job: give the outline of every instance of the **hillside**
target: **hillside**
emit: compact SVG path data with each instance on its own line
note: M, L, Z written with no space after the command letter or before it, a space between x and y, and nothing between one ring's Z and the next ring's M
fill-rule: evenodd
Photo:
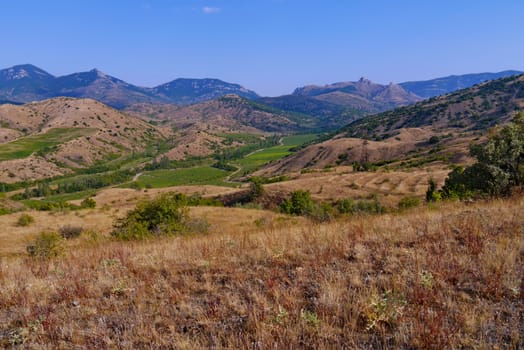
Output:
M419 103L357 120L342 129L332 138L310 146L286 158L268 165L255 174L268 176L299 171L305 168L322 168L328 166L357 163L374 163L381 164L394 163L398 166L414 167L429 163L461 163L468 162L468 148L470 143L474 141L478 142L490 127L510 120L515 110L524 109L524 75L492 81L447 95L430 99Z
M424 98L429 98L442 95L459 90L467 88L486 81L522 74L523 72L511 70L494 73L482 73L459 75L454 75L423 81L412 81L398 84L404 89Z
M311 116L317 120L316 123L320 129L327 130L335 130L352 121L360 118L364 115L363 111L328 102L311 97L299 95L285 95L277 97L265 97L257 99L256 101L284 111L299 113Z
M0 182L12 182L35 179L63 174L69 172L71 168L81 168L112 157L142 150L151 142L164 138L165 134L155 127L139 119L122 113L94 100L68 98L62 97L18 106L6 104L0 106L1 137L4 143L0 145Z
M309 130L317 128L317 120L310 116L302 114L280 110L270 106L235 95L226 95L218 99L187 106L161 105L150 105L146 104L131 106L125 110L135 115L155 120L166 121L180 128L198 127L200 129L215 132L227 131L232 132L242 131L247 132L289 132Z
M356 82L343 82L322 86L313 85L297 88L293 93L293 95L312 97L312 98L361 111L367 114L374 113L394 108L399 106L411 104L421 100L421 98L405 90L400 86L392 83L388 85L383 85L374 83L366 79L362 78Z
M258 98L256 93L237 84L228 83L217 79L179 79L151 88L135 86L124 81L106 74L96 69L86 72L74 73L66 76L56 77L33 65L18 65L0 71L0 100L23 103L63 96L81 98L90 98L119 109L133 104L144 103L160 103L191 104L214 99L232 93L248 98Z
M352 137L361 137L377 139L382 139L392 135L395 131L403 128L424 127L429 127L436 132L463 132L479 130L484 131L497 124L503 123L511 118L513 111L524 108L524 74L491 81L447 95L433 98L413 105L386 112L353 122L342 130Z

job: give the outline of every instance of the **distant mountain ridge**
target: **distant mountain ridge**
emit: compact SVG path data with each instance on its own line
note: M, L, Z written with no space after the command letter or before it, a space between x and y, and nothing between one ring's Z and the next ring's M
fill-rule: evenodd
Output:
M341 82L323 86L311 85L295 89L292 95L305 96L326 102L353 108L369 114L379 112L420 101L422 98L404 89L400 86L396 84L383 85L372 82L366 78L362 78L355 82Z
M255 92L247 89L238 84L234 84L215 79L179 79L151 88L135 86L124 81L106 74L96 69L87 72L83 72L57 77L33 65L25 64L0 70L0 100L22 103L43 100L59 96L82 98L91 98L116 108L121 109L133 104L144 103L172 103L181 105L192 104L210 100L229 94L234 94L248 98L259 98Z
M449 93L458 90L470 87L483 82L511 76L523 74L524 72L513 70L507 70L502 72L492 73L480 73L476 74L454 75L423 81L415 81L400 83L399 85L404 88L404 89L424 98L429 98Z

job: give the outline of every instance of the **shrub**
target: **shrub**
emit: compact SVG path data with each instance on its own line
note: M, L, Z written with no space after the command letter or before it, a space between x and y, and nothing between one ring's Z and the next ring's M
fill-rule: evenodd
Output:
M337 209L340 214L350 214L355 212L355 203L352 199L348 198L340 200L337 204Z
M161 195L153 200L148 200L138 203L135 209L128 212L126 216L117 220L111 235L119 239L126 240L135 240L146 239L164 235L172 235L186 231L186 225L188 221L187 198L183 194L169 193Z
M91 198L85 198L81 203L81 208L88 208L92 209L96 208L96 201Z
M257 177L252 177L250 180L250 198L252 201L257 199L261 197L264 193L263 182L261 178Z
M58 233L54 232L41 232L33 243L28 245L26 248L27 253L32 257L40 259L48 259L62 255L64 250L63 238Z
M440 138L438 136L434 135L430 137L428 141L429 144L435 144L439 142L440 140Z
M407 209L419 206L420 204L420 199L417 197L411 196L407 196L409 197L404 197L399 201L398 206L399 209Z
M75 238L80 236L84 229L80 226L67 225L63 226L59 229L59 231L60 235L64 238L66 239L70 239Z
M327 203L315 203L311 198L309 191L298 190L292 193L290 198L283 201L280 206L280 211L287 214L294 215L308 216L319 222L327 221L333 218L334 211L332 206Z
M26 227L35 222L34 217L28 214L22 214L17 221L17 226Z
M385 209L376 197L374 199L370 200L361 200L357 202L355 208L355 212L378 214L382 213L386 210Z
M295 215L307 215L312 213L315 204L311 198L309 191L299 190L292 193L290 199L285 200L281 203L280 208L281 212L288 214Z
M309 216L316 221L320 222L324 222L332 220L334 216L334 210L332 206L328 203L323 203L319 204L315 204L312 209L311 213L309 213Z

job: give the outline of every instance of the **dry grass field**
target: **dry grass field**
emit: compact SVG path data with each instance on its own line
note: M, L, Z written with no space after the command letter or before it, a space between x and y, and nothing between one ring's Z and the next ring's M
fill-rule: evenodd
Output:
M3 257L0 263L0 347L36 349L195 349L199 348L230 349L257 349L450 348L501 348L516 349L524 347L524 198L516 197L511 199L465 204L453 202L406 212L373 216L355 216L320 225L303 220L285 219L271 212L242 209L201 207L193 210L191 216L204 217L216 228L206 235L185 236L135 243L111 241L105 234L86 234L68 242L64 256L43 261L21 256ZM79 213L78 217L105 226L98 210ZM3 235L14 235L13 218L6 216ZM77 219L75 214L67 214L61 222ZM40 216L35 215L35 225L42 225Z

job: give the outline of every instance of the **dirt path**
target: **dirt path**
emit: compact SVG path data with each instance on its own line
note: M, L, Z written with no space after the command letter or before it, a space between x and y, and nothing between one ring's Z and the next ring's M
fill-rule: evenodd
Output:
M144 172L139 172L141 173L138 173L133 177L132 182L134 182L138 180L139 178L143 173Z

